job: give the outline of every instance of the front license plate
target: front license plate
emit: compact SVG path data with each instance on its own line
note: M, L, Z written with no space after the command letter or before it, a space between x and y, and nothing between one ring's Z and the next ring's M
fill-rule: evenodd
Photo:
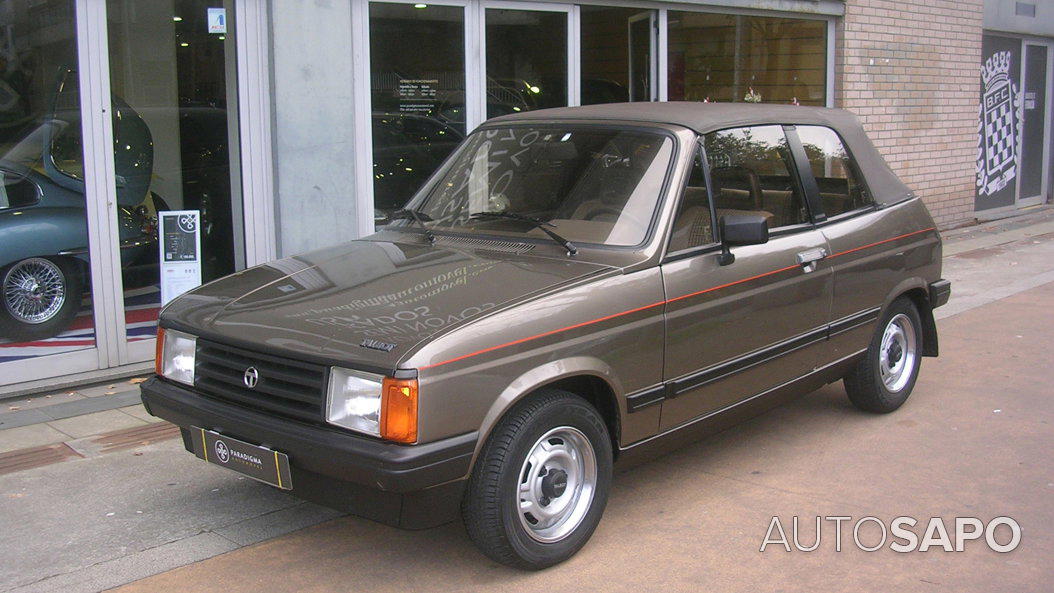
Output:
M195 454L200 458L210 463L231 469L262 482L287 490L292 489L288 455L267 448L255 445L197 427L190 427Z

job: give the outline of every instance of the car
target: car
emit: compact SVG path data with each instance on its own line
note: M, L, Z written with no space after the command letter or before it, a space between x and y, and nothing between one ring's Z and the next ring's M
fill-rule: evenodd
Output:
M586 544L601 518L612 487L613 464L636 464L835 381L842 381L852 403L870 413L889 413L903 405L915 386L922 358L939 354L933 310L948 301L951 283L941 278L941 238L925 205L888 167L852 114L836 109L775 105L676 103L634 103L542 110L492 119L471 133L389 227L359 240L253 267L180 296L161 313L156 376L141 385L147 411L180 427L186 449L209 462L236 470L301 497L403 528L424 528L461 518L480 551L499 563L535 570L564 561Z

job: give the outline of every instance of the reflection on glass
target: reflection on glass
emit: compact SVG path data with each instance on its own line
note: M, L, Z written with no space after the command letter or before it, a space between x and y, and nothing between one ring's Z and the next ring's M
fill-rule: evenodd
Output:
M192 210L200 212L200 252L197 259L203 283L243 267L240 187L231 179L239 167L231 167L232 152L237 150L237 123L235 94L234 27L231 5L220 0L107 0L116 183L119 211L121 263L128 339L134 341L152 338L160 305L159 249L173 240L166 231L165 241L158 241L157 212L171 210ZM225 9L222 30L210 31L208 11Z
M486 9L487 99L487 118L541 108L566 106L568 98L567 79L567 52L568 18L566 13L526 10Z
M621 8L581 6L581 101L582 105L631 101L652 101L652 81L656 57L654 51L654 28L655 12Z
M668 96L670 100L740 102L795 103L821 106L825 104L826 72L826 22L821 20L813 20L669 11Z
M441 177L410 203L424 225L437 231L476 234L498 234L542 239L551 238L540 225L573 242L628 246L642 243L650 227L671 158L673 143L669 137L656 133L622 131L607 128L570 125L539 128L521 126L488 129L474 133L458 151ZM409 221L399 221L395 225L411 228Z
M91 293L82 149L80 139L80 105L76 71L77 57L73 1L48 2L46 20L32 2L0 2L0 206L0 363L93 347L95 339Z
M464 8L447 6L370 3L370 45L375 222L383 223L392 212L402 207L405 203L462 139L465 131ZM413 51L408 51L407 40L413 39Z

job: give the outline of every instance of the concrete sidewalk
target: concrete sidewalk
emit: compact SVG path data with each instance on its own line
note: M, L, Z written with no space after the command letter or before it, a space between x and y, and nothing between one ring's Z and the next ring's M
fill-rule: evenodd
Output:
M267 487L203 463L182 451L182 443L138 406L138 385L128 380L0 401L0 548L6 555L0 570L0 591L97 591L220 554L335 517L337 513L299 501ZM994 307L1026 308L1024 301L997 302L1021 294L1049 294L1036 289L1054 281L1054 209L1045 208L1032 215L949 232L945 236L945 277L953 280L953 300L940 310L943 358L924 364L927 384L944 393L934 369L962 373L944 366L954 351L970 351L976 342L962 319L986 320ZM445 527L434 533L447 549L441 554L418 549L416 554L434 556L422 566L449 561L448 552L468 564L469 574L506 574L481 560L467 545L458 527ZM407 534L349 518L332 532L348 529L377 551L401 558L401 553L378 544L385 541L408 542L409 550L433 537ZM1014 363L1025 343L1003 336L1007 343L973 362L972 375L978 383L993 383ZM35 454L34 449L52 451L48 466L3 474L3 456ZM807 398L831 402L845 397L837 384ZM680 478L652 465L641 472L672 485ZM940 449L941 422L930 418L935 441L925 441L923 450ZM1043 348L1028 346L1027 359L1046 371ZM756 421L768 426L778 440L793 437L785 429L766 424L778 411ZM1054 317L1035 316L1035 328L1053 327ZM483 577L480 582L460 584L469 589L481 589L490 579ZM841 430L840 423L830 426L814 426L811 431ZM700 482L692 487L708 492L711 486ZM733 534L718 532L720 538L734 540ZM685 496L671 487L670 497ZM806 426L813 425L803 417L794 416ZM630 492L648 488L640 482ZM654 560L658 552L643 553ZM746 532L754 538L754 524ZM700 549L701 558L713 555Z

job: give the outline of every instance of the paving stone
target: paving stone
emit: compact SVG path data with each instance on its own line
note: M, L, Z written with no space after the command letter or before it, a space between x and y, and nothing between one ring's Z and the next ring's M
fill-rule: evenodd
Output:
M125 392L110 396L86 398L38 409L53 420L58 420L77 416L89 413L120 408L141 403L141 393L137 390Z
M57 429L46 424L35 424L6 430L0 430L0 452L4 452L67 441L70 436Z
M153 423L158 421L158 418L150 415L142 404L136 404L136 405L119 408L119 410L134 417L144 421Z
M130 391L139 392L139 385L129 383L128 380L121 380L116 382L101 384L89 387L79 388L76 390L78 393L87 397L97 397L104 396L111 393L118 394Z
M0 430L11 429L24 426L46 422L53 419L39 409L31 409L8 412L0 414Z
M0 414L15 410L10 409L26 410L39 408L76 400L85 398L84 396L75 392L65 391L56 393L30 396L6 400L0 402Z
M49 422L48 425L75 438L80 438L129 427L147 424L144 421L114 409Z

